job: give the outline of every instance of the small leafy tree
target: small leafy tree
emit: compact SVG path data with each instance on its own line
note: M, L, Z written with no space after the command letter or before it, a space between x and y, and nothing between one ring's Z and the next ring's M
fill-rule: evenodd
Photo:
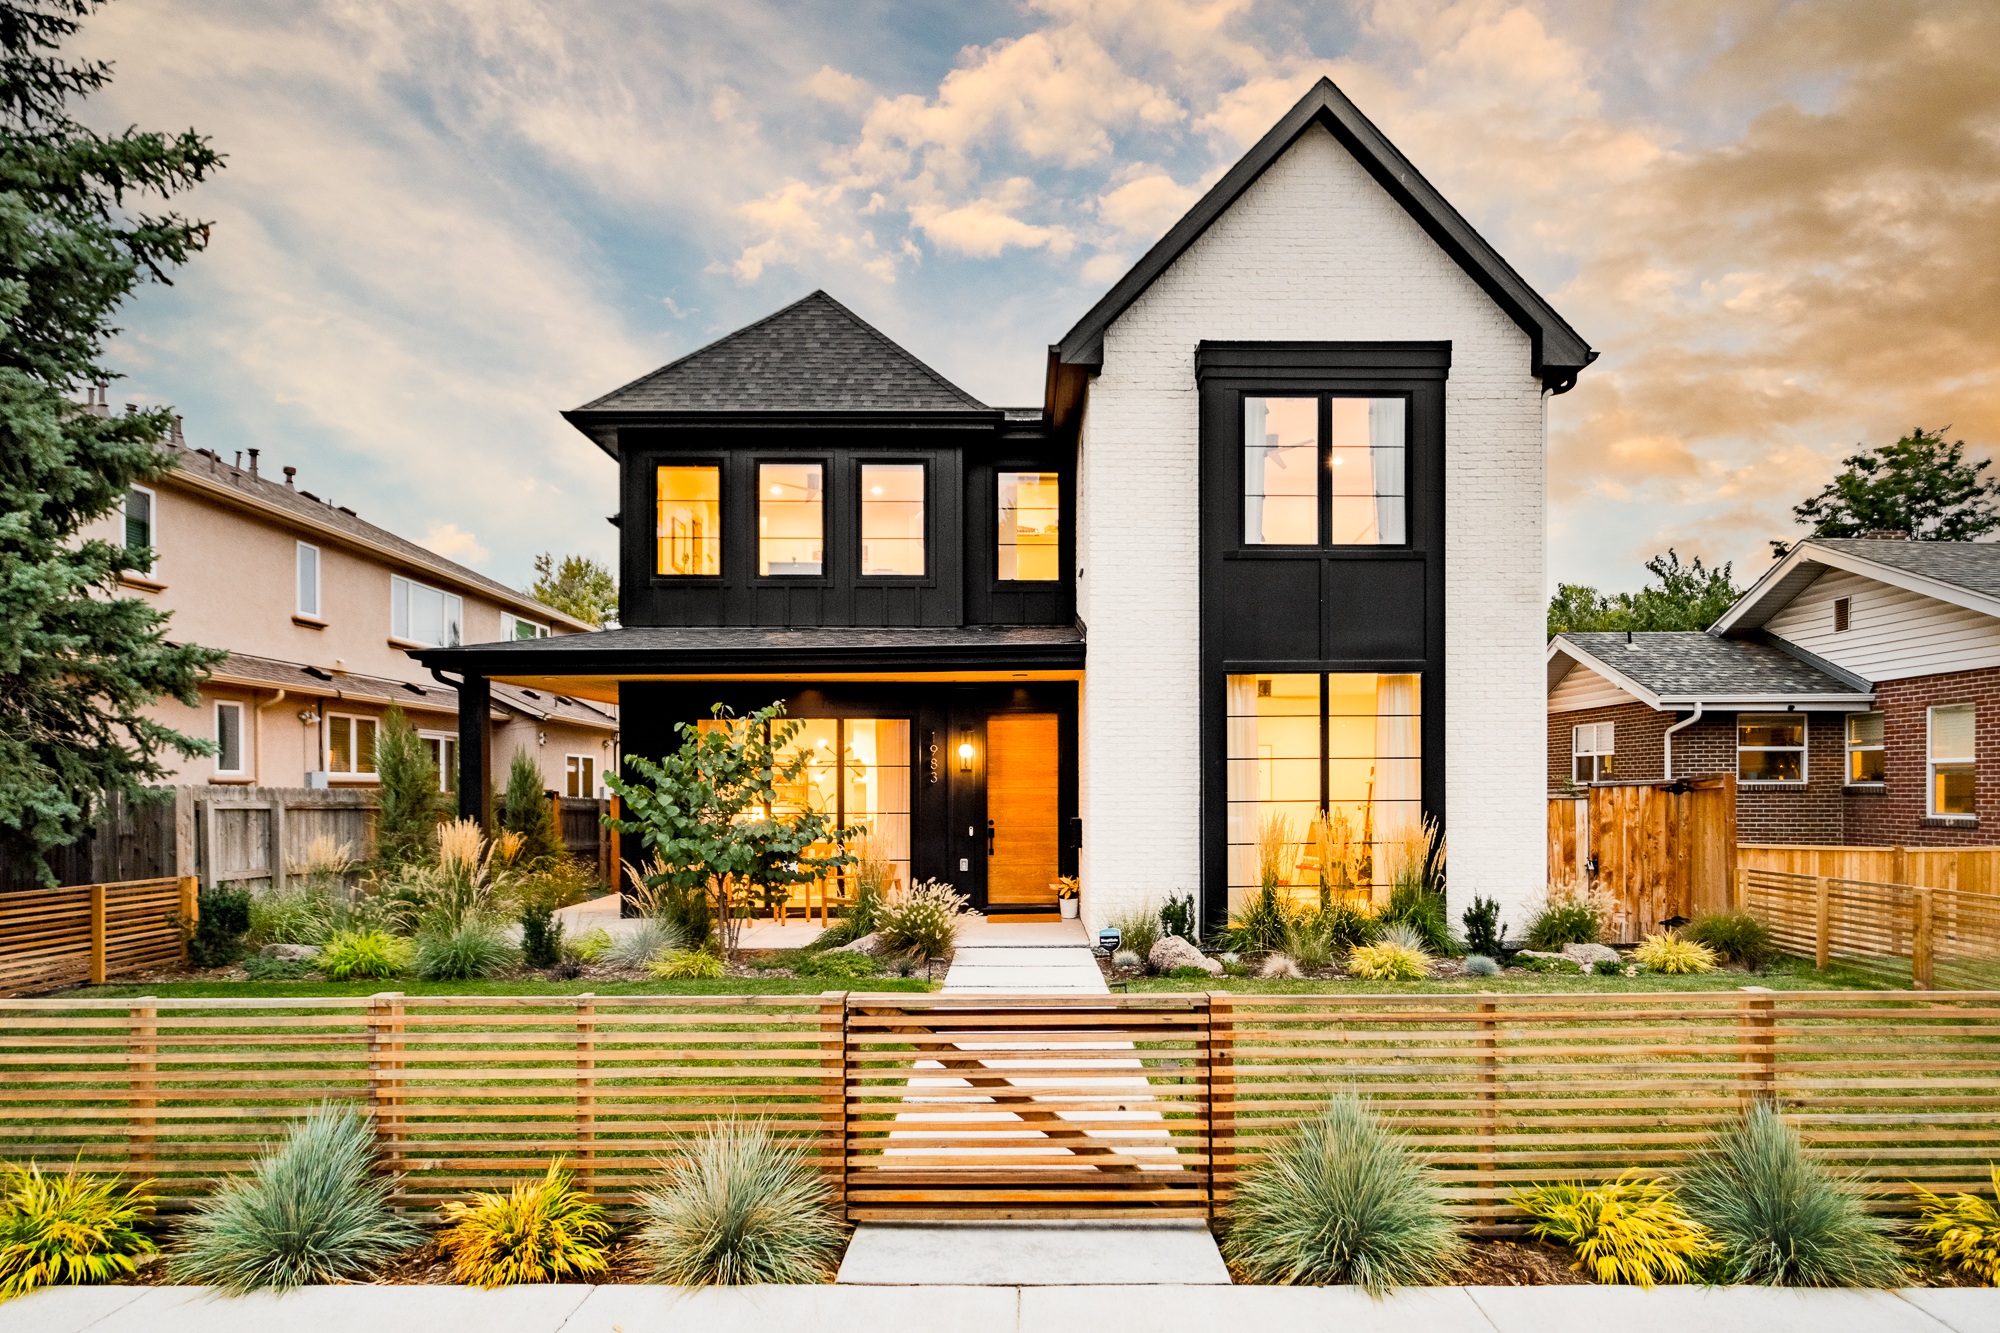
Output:
M1945 442L1942 428L1930 432L1919 426L1895 443L1844 458L1845 469L1819 493L1794 506L1793 515L1820 537L1855 537L1871 531L1907 532L1914 540L1969 541L2000 529L2000 479L1980 475L1991 466L1990 460L1966 461L1964 441ZM1790 551L1790 542L1772 541L1773 553L1781 558Z
M376 745L375 760L378 777L377 860L383 867L392 869L428 860L434 852L437 828L450 814L432 753L399 707L391 707L382 720Z
M521 865L533 866L567 853L556 822L555 811L547 795L542 772L532 756L525 749L517 748L511 759L508 780L498 821L502 829L522 834L523 842L516 859Z
M738 720L725 705L715 705L712 715L726 725L705 730L689 722L676 726L683 740L680 750L655 761L629 756L626 762L641 780L608 777L605 782L620 796L627 818L611 822L622 832L637 834L658 860L644 883L658 892L704 892L714 907L725 953L735 953L743 915L766 887L804 883L858 859L845 852L814 854L815 847L841 844L862 830L836 827L814 810L777 818L771 813L781 786L803 782L812 756L803 747L785 758L803 723L781 722L783 703L775 702Z
M538 602L597 627L617 615L618 591L615 577L605 566L587 556L569 555L558 560L550 553L541 553L534 558L535 579L529 592Z
M1636 593L1605 594L1586 585L1560 584L1547 609L1547 635L1571 632L1637 631L1642 632L1705 630L1718 619L1742 593L1733 580L1733 561L1714 569L1707 568L1699 555L1684 566L1672 548L1644 563L1653 580Z

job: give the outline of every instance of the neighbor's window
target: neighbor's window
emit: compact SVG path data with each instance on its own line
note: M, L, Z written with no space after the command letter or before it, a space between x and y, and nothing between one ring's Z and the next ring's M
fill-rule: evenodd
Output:
M296 546L297 615L319 618L321 601L320 572L320 550L315 546L300 542Z
M372 718L331 714L327 719L328 728L327 771L334 774L371 775L375 773L377 722Z
M1969 703L1930 707L1928 714L1929 814L1936 816L1975 816L1976 774L1975 705Z
M1319 541L1318 504L1318 398L1244 398L1244 543L1251 544L1318 545Z
M676 576L714 576L720 574L720 467L710 466L664 466L657 468L657 573Z
M214 771L218 774L240 774L246 771L244 756L243 707L240 703L218 702L215 706L215 740L217 747Z
M1346 847L1343 866L1326 866L1328 882L1363 891L1388 887L1401 843L1419 831L1422 821L1420 678L1416 674L1302 673L1226 677L1229 910L1240 911L1271 871L1284 893L1303 906L1316 905L1322 854L1342 855L1313 837L1315 819L1325 813L1332 845Z
M861 574L873 576L919 576L925 574L925 467L921 464L864 464L861 469Z
M420 737L438 774L440 792L455 792L457 785L457 737L444 733L420 733Z
M759 574L765 576L816 576L824 573L824 497L822 464L765 463L759 465Z
M1060 520L1059 475L1052 472L1002 472L998 473L998 579L1012 581L1054 581L1060 578L1059 532Z
M507 612L502 612L502 638L516 640L538 639L550 637L550 630L549 626L528 620Z
M1807 723L1803 713L1765 715L1741 714L1737 718L1738 780L1745 782L1803 782L1807 779L1806 738Z
M1322 497L1327 515L1325 543L1335 546L1401 545L1407 541L1405 402L1398 398L1244 398L1244 544L1320 545Z
M461 645L463 628L463 602L459 596L397 576L391 576L391 635L397 639L433 647L454 647Z
M568 755L566 759L566 795L575 798L594 798L596 794L596 759L591 755Z
M1885 779L1884 714L1876 712L1849 715L1846 721L1846 740L1848 756L1847 781L1851 784L1882 783Z
M1573 726L1573 777L1576 782L1582 784L1610 780L1613 775L1615 747L1615 724L1610 722Z
M129 549L136 550L155 547L155 520L156 498L153 492L145 488L135 486L129 489L124 504L124 544Z

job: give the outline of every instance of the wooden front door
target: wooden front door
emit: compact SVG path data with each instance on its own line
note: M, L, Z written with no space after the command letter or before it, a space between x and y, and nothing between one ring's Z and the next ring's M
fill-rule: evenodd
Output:
M1057 715L1006 713L987 718L987 812L993 838L987 868L987 903L992 906L1044 904L1054 911L1055 892L1052 886L1059 873L1059 739Z

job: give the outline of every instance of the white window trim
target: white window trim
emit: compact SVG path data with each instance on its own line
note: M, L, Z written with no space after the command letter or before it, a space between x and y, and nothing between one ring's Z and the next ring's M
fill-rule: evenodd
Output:
M251 770L248 764L249 738L245 727L246 713L244 705L240 701L218 700L213 703L213 712L218 750L213 771L218 776L242 777L248 775ZM223 709L233 709L237 715L237 737L239 766L235 768L224 768L221 763L220 742L220 717Z
M1853 741L1851 728L1854 718L1872 715L1883 716L1879 709L1868 712L1846 715L1843 724L1843 738L1845 747L1846 763L1843 774L1844 785L1851 787L1880 787L1885 785L1885 779L1857 780L1853 778L1852 756L1856 753L1862 753L1874 751L1886 753L1886 732L1883 741L1870 745L1858 745Z
M1739 785L1760 788L1803 788L1810 784L1810 715L1803 712L1795 713L1737 713L1736 727L1738 736L1735 751L1738 756L1737 772ZM1801 728L1803 741L1797 746L1745 746L1741 744L1740 735L1744 717L1771 717L1798 718ZM1800 777L1796 779L1745 779L1741 777L1741 755L1746 752L1761 753L1786 753L1794 751L1800 754Z
M458 733L454 731L420 730L418 734L420 739L426 742L449 742L452 746L456 745L459 739ZM439 767L440 792L451 792L450 777L444 770L444 765L440 762ZM442 752L443 748L441 745L433 755L434 761Z
M572 761L580 761L591 765L591 790L580 795L579 799L599 799L598 793L602 786L603 766L600 756L568 753L565 757L565 787L567 787L568 768Z
M519 638L518 627L522 625L532 626L537 632L532 638L546 638L551 636L552 631L549 625L529 620L510 612L502 611L502 639L509 641Z
M136 484L128 486L127 493L136 492L148 496L150 510L148 547L156 552L161 551L160 532L160 509L157 492L152 488ZM125 500L120 498L118 546L128 549L125 530L128 516Z
M1616 751L1615 722L1576 725L1572 727L1572 747L1571 780L1575 781L1576 761L1581 758L1608 758L1614 760L1613 770L1615 774L1615 755ZM1605 749L1583 748L1583 733L1590 733L1590 746L1595 747L1597 742L1597 730L1601 727L1610 733L1611 747ZM1603 777L1594 776L1589 781L1593 783L1611 780ZM1592 768L1596 774L1597 765L1593 763Z
M462 644L464 637L464 613L462 596L442 588L420 582L401 575L391 574L390 638L397 642L427 647L456 647ZM413 637L410 624L409 592L413 588L439 594L446 602L447 642L434 644ZM456 617L458 633L455 639L450 633L453 603L458 608ZM399 632L397 624L399 593L402 613L402 624Z
M359 714L329 713L325 715L327 723L322 768L329 776L330 781L344 781L352 783L379 782L379 770L334 770L331 761L333 749L332 743L333 724L336 719L345 719L355 723L365 721L375 724L378 748L380 743L381 720L378 716ZM358 726L350 732L350 742L358 736Z
M1976 793L1977 773L1976 742L1977 710L1972 701L1962 701L1958 703L1927 706L1925 747L1926 785L1925 817L1929 819L1977 823ZM1931 737L1935 712L1940 708L1963 707L1974 707L1975 751L1973 756L1937 758L1932 755ZM1936 809L1936 769L1939 764L1970 764L1974 767L1975 787L1975 810L1971 812L1941 812Z
M295 614L314 620L323 620L323 550L315 544L298 541L295 545L295 602L299 591L299 584L297 563L300 552L310 550L313 554L313 606L309 609L302 604L295 604Z

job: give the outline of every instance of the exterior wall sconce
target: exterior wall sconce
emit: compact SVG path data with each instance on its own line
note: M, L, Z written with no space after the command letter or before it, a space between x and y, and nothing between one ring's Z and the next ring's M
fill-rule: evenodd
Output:
M969 739L960 744L957 751L960 762L961 772L968 773L972 772L975 753L974 746Z

